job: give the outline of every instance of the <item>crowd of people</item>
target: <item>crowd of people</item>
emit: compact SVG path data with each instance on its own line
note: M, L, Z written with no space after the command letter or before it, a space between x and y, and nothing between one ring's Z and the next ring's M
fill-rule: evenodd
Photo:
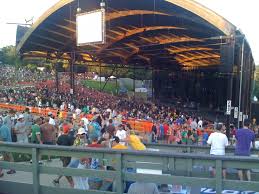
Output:
M241 129L237 129L231 124L230 138L226 138L226 126L218 121L214 122L209 121L201 117L181 111L175 107L152 103L153 102L141 102L119 97L84 87L78 84L76 88L77 92L75 96L69 94L69 85L65 81L60 84L59 93L55 89L55 81L43 81L36 79L34 87L22 87L14 89L10 88L1 89L0 98L1 102L17 104L28 106L49 107L59 110L55 118L53 113L49 112L47 118L40 115L31 115L29 107L23 112L15 112L14 110L4 111L0 114L0 141L9 142L40 144L97 148L120 149L147 150L145 144L150 142L157 143L196 145L211 145L210 155L225 155L225 147L231 144L236 147L235 155L250 156L250 145L258 136L258 128L255 120L251 123L247 120L244 121L244 127ZM113 180L104 180L93 177L84 178L67 176L66 178L71 187L81 189L94 189L108 191L112 191ZM81 158L61 157L63 167L78 168L84 168L108 170L113 170L113 168L108 166L103 166L99 160L94 158ZM129 123L125 123L124 120L130 118L138 119L153 122L151 129L146 129L144 134L136 130ZM124 191L131 194L136 193L136 189L143 189L143 184L134 183ZM5 161L13 161L13 156L9 153L3 153ZM65 110L69 112L65 119L60 113ZM58 177L52 181L56 185L58 185L61 177ZM251 176L250 171L246 171L247 179L251 181ZM238 172L240 180L244 178L242 170ZM149 188L155 192L154 185L144 185ZM6 173L11 174L15 173L15 170L11 169ZM28 71L23 71L22 75L29 76ZM0 168L0 177L5 176ZM226 178L226 171L223 169L223 177ZM12 71L7 70L3 77ZM89 114L93 115L91 119L87 116ZM215 177L215 169L211 172Z
M83 112L77 112L77 114L68 114L67 118L54 117L50 111L47 117L41 117L37 115L32 115L28 108L22 113L17 113L12 110L1 114L0 123L0 140L7 142L30 143L37 144L56 145L82 147L116 149L120 149L147 150L145 143L151 141L155 142L165 140L169 143L182 144L198 144L199 141L204 145L211 145L211 149L210 154L215 155L225 155L225 148L230 144L225 134L225 128L223 123L215 123L212 134L203 130L203 127L207 125L201 119L197 122L196 118L188 117L176 114L165 123L154 122L151 131L149 140L148 135L139 133L131 127L128 123L124 123L121 115L117 114L109 110L101 114L97 109L90 110L93 115L93 119L87 119L87 115ZM250 125L249 121L245 120L243 129L233 130L232 133L236 140L235 144L236 148L235 154L242 156L250 156L250 144L255 142L255 133L249 129ZM66 178L72 188L85 189L92 189L112 191L112 180L104 180L92 177L85 178L79 177L71 177L67 176ZM112 170L112 167L102 166L101 162L94 158L81 158L61 157L63 167L78 168L84 168L108 170ZM8 161L13 161L11 153L4 153L4 159ZM53 180L54 184L58 186L61 176ZM251 172L246 170L247 180L251 180ZM238 173L240 180L244 179L242 169ZM12 175L16 171L11 169L7 173ZM223 169L223 177L226 178L226 171ZM4 175L1 169L0 176ZM127 187L125 191L126 193L130 187Z
M13 67L15 66L1 65L0 68L1 73L0 76L0 85L7 86L17 86L17 84L22 83L30 83L41 82L47 80L54 79L54 75L53 74L46 71L42 71L35 69L37 70L32 70L28 68L23 67L19 68Z

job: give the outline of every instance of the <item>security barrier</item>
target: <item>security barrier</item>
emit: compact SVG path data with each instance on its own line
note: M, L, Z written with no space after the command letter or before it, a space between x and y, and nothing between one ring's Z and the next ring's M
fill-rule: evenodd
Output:
M32 164L22 163L15 163L0 161L0 167L6 169L13 168L17 170L32 173L33 179L32 183L22 183L22 180L15 182L0 180L0 191L9 194L57 194L55 193L72 194L122 194L124 189L124 183L127 181L149 182L158 184L170 184L187 185L192 188L196 187L215 188L218 194L225 189L231 189L245 191L259 191L259 178L258 173L252 172L252 181L241 181L237 180L237 175L229 177L224 181L221 173L223 168L247 169L259 169L259 159L251 157L219 156L213 156L205 154L176 153L161 151L157 152L153 151L140 151L80 148L29 144L3 143L0 146L0 151L24 153L32 155ZM114 184L114 192L92 190L78 190L69 188L65 188L46 186L41 184L40 177L42 174L86 177L106 179L110 179ZM75 169L58 167L51 167L38 164L40 154L41 155L66 156L78 158L86 157L93 158L98 158L102 165L107 166L112 166L114 170ZM216 170L216 177L210 177L208 167L214 166ZM150 174L146 172L149 170L154 170L161 171L161 174ZM141 173L136 173L135 169L146 169ZM132 169L131 173L126 169ZM197 167L202 170L197 171Z

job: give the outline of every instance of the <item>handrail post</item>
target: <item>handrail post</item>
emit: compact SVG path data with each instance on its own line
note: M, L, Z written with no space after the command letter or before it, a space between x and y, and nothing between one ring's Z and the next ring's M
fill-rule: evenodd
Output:
M122 172L123 174L122 170L123 171L122 167L123 169L122 162L122 155L123 154L119 153L117 154L116 155L116 175L117 173L116 178L116 192L117 194L121 194L124 193L123 181Z
M222 191L222 160L217 159L216 162L216 193L221 193Z
M32 148L32 165L33 181L33 194L40 194L40 189L39 191L40 184L39 167L39 153L38 148Z
M187 153L191 153L191 147L189 145L187 148Z

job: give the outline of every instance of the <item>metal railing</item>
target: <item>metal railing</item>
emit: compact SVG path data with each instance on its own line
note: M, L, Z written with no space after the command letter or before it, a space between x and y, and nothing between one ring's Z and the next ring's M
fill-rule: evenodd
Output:
M259 177L257 173L252 173L252 181L241 181L237 180L237 174L234 178L223 180L222 173L222 168L249 169L259 169L259 158L234 156L214 156L206 154L188 153L180 153L164 151L141 151L121 150L81 148L28 144L8 143L0 143L0 152L13 152L23 154L28 154L32 155L32 164L28 163L19 163L0 161L0 168L8 169L12 168L18 171L23 171L32 173L33 180L31 184L25 183L21 180L15 182L0 180L0 192L11 194L54 194L58 193L67 194L109 194L122 194L124 190L124 185L126 181L134 181L147 182L159 184L167 184L186 185L192 187L202 187L215 188L217 193L221 193L222 189L249 190L259 191ZM89 177L97 177L103 179L111 179L114 184L114 192L91 190L79 190L75 189L46 186L41 184L40 177L41 174ZM39 155L66 156L78 158L86 157L99 159L103 166L112 166L114 170L72 169L74 168L52 167L39 165ZM135 173L134 169L143 169L158 170L162 172L161 174ZM212 165L216 170L216 176L211 178L208 169ZM203 169L197 171L197 166ZM133 169L132 173L126 169Z
M160 150L165 151L173 152L186 153L196 153L209 154L210 152L210 146L206 145L207 146L201 145L195 145L171 144L151 143L144 144L148 147L147 148ZM235 147L231 146L229 146L225 148L226 155L234 155L235 151ZM259 158L259 149L251 149L251 155L257 155Z

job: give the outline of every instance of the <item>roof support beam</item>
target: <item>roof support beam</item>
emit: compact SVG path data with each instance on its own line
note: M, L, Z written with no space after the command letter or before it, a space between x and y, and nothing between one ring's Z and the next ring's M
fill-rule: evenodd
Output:
M180 30L184 30L184 28L181 28L173 26L149 26L151 27L146 27L136 28L132 30L128 30L128 31L124 33L120 33L119 36L117 36L115 40L111 41L105 45L99 50L98 49L97 54L99 54L106 49L110 47L114 44L124 39L137 34L142 33L146 31L164 30L176 29Z
M71 36L66 35L62 33L52 30L51 30L47 28L40 28L41 32L42 30L56 35L63 37L67 39L71 39Z
M60 44L61 45L65 45L64 42L59 41L55 39L51 38L48 36L42 36L38 34L34 33L32 36L40 38L46 40L56 43Z
M50 46L45 45L40 43L30 42L31 44L44 48L48 49L52 51L58 51L58 49Z

